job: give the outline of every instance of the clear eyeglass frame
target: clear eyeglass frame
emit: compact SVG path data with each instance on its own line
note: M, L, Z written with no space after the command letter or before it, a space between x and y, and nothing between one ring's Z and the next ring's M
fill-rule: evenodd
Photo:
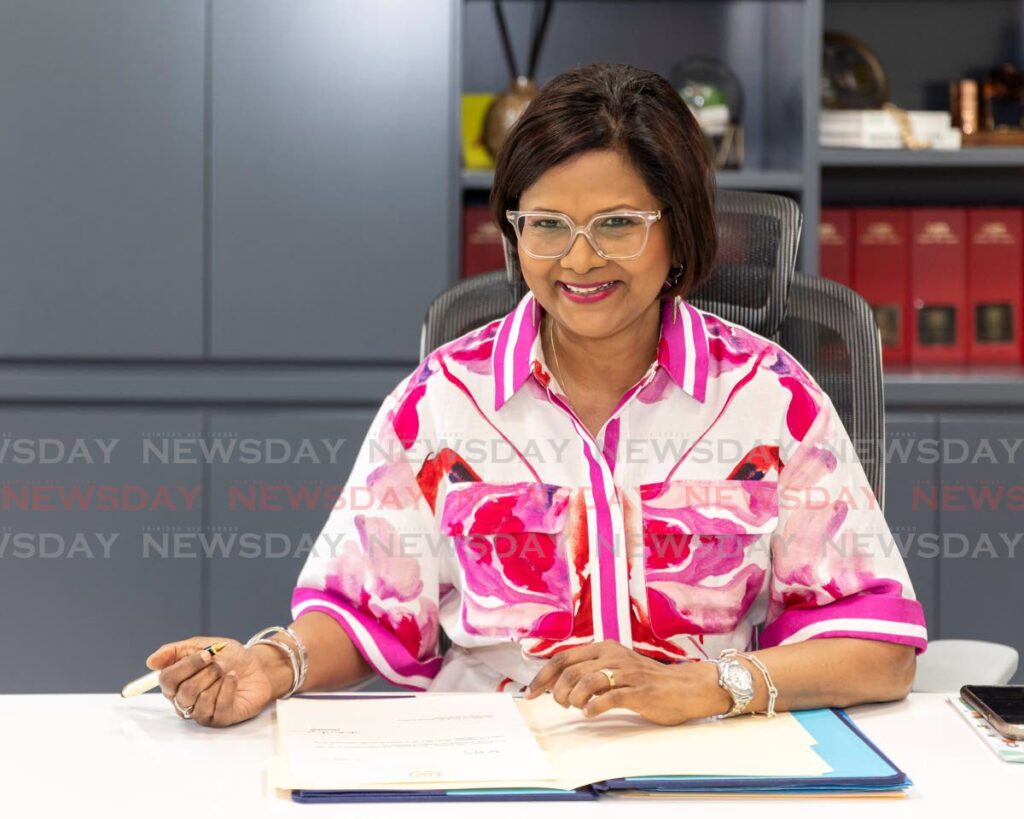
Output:
M580 227L566 214L554 211L534 210L506 210L506 217L513 226L520 246L527 255L535 259L550 260L560 259L569 253L575 242L578 235L583 234L597 255L604 259L617 261L635 259L642 255L649 241L651 225L661 219L665 208L654 211L621 210L595 213L584 227ZM601 250L591 232L593 226L597 220L612 216L631 216L643 218L645 231L639 250L635 253L628 255L618 255L608 254ZM539 255L531 252L524 246L519 221L522 216L549 216L564 219L570 227L570 236L563 251L555 255Z

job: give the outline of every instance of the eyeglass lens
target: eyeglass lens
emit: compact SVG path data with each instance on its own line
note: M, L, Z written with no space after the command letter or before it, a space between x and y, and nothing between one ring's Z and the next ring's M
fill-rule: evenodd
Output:
M644 244L648 229L648 221L640 216L616 214L598 217L591 227L591 234L596 245L602 253L611 258L633 256L639 253ZM573 228L566 218L555 215L525 215L518 218L518 229L524 249L529 253L540 256L560 256L568 250Z

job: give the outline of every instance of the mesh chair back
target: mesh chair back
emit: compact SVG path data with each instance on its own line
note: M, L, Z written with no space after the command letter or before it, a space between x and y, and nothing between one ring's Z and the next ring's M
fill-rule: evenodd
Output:
M803 219L796 202L781 195L733 190L718 190L716 208L719 251L713 276L687 298L692 305L749 329L781 345L812 374L832 400L850 436L879 503L884 506L884 405L880 337L873 313L864 299L852 290L832 280L795 273L795 262ZM506 269L464 279L436 298L428 310L421 336L421 359L433 349L511 311L526 292L515 248L505 239Z

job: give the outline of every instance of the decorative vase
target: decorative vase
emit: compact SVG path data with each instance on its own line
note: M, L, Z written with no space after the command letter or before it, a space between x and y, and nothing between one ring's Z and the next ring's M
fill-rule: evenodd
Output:
M509 131L525 110L529 103L538 93L535 81L525 76L518 76L507 89L497 96L488 108L485 118L483 139L485 146L494 158L496 157Z

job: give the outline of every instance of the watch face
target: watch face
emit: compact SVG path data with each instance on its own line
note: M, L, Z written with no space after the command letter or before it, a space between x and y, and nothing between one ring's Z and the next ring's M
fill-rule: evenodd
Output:
M745 693L752 693L753 688L752 681L752 677L749 671L737 661L731 664L727 670L727 683L732 687Z

